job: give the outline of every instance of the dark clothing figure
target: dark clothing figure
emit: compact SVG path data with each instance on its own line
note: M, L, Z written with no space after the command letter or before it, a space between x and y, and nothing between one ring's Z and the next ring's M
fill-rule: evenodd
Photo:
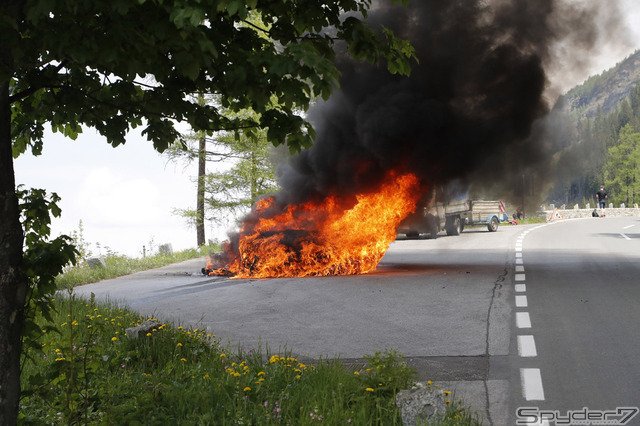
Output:
M596 196L598 200L599 206L602 209L606 208L605 207L607 197L607 193L604 188L604 186L600 186L600 190L597 191Z

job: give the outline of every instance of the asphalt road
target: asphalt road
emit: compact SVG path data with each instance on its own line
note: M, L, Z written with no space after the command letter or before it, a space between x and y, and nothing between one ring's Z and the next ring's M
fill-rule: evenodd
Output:
M360 363L363 356L377 350L396 349L418 371L420 380L431 380L454 392L483 417L486 424L500 425L515 424L518 407L534 407L541 410L615 409L618 405L637 406L640 387L638 363L640 312L636 305L639 298L640 222L638 218L600 218L558 222L551 225L503 225L493 234L484 228L466 229L459 237L442 236L435 240L398 240L393 243L375 272L359 276L293 279L239 280L192 275L204 265L201 259L77 288L76 294L118 301L144 314L181 324L206 328L232 346L268 348L271 353L288 351L305 360L338 356L346 363Z
M636 217L628 218L604 218L568 221L536 229L521 239L522 264L517 283L525 285L514 294L525 297L515 311L529 314L531 328L514 328L516 346L519 336L528 336L514 352L535 349L536 356L519 356L515 364L520 371L513 371L513 375L521 377L521 390L512 401L510 413L516 413L517 407L532 407L549 412L556 411L565 418L575 410L574 419L578 420L591 413L593 419L600 417L601 410L610 412L608 420L621 421L640 406L640 292L640 219ZM636 415L628 424L640 425L640 415ZM554 414L546 413L549 424L553 424ZM521 420L534 418L521 415ZM618 411L627 406L630 410ZM522 372L526 367L528 375Z

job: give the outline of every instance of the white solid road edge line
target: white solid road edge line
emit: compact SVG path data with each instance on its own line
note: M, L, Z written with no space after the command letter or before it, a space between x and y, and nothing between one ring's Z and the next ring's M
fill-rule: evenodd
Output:
M522 389L523 397L528 401L541 401L545 399L542 383L540 369L536 368L520 368L521 374Z
M533 335L518 335L517 338L519 357L537 357L537 352L534 337Z

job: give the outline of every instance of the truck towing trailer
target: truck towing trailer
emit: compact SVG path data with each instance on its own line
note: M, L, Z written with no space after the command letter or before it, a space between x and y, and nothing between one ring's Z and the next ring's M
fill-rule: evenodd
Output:
M500 222L509 221L503 201L490 201L470 198L467 190L462 191L449 187L437 187L428 199L423 199L418 205L416 212L406 218L399 227L399 233L403 233L410 238L416 238L421 234L426 234L432 238L436 238L439 232L444 231L449 235L459 235L467 225L486 225L489 232L494 232L498 229Z

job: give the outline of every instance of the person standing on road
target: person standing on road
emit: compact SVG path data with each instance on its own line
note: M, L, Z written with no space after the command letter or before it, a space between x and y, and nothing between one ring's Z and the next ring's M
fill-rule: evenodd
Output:
M606 200L608 195L605 189L604 190L604 185L601 185L599 190L598 190L596 194L596 198L598 199L599 206L602 210L603 209L605 208Z

